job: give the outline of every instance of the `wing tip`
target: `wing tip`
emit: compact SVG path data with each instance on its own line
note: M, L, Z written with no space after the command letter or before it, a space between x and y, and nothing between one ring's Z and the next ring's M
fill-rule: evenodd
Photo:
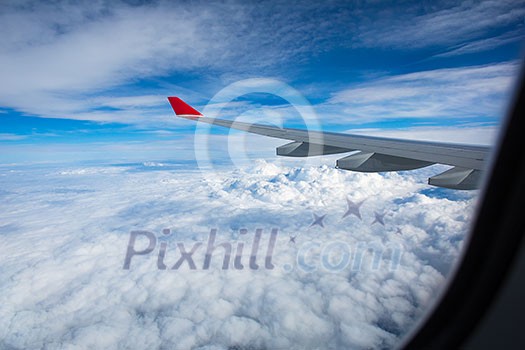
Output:
M202 114L178 97L174 96L169 96L168 99L174 111L177 116L203 117L202 116Z

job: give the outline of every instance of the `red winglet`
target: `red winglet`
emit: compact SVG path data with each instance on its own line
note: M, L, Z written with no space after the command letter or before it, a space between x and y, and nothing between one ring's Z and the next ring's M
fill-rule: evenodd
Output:
M202 114L192 107L179 98L177 97L168 97L168 99L176 115L185 115L198 117L202 116Z

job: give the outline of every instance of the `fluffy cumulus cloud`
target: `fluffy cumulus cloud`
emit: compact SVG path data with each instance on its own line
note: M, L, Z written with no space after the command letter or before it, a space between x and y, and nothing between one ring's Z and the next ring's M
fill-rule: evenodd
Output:
M183 169L176 164L157 162L104 166L5 166L0 169L2 220L0 227L0 336L2 348L175 348L179 349L352 348L391 348L411 329L436 297L461 249L476 199L476 193L433 189L424 184L426 177L443 169L434 167L410 173L366 174L347 172L322 166L300 168L261 162L235 170L218 169L204 179L199 170ZM186 260L178 269L170 269L181 257L181 244L187 253L199 241L205 246L211 229L217 229L217 243L229 242L236 253L242 243L246 248L239 256L245 269L234 269L233 255L228 269L222 269L224 247L218 247L212 257L210 269L203 269L204 247L197 247L194 255L195 271ZM132 230L149 230L155 237L155 247L150 254L132 256L129 270L122 269ZM257 229L261 229L261 252L269 246L272 228L278 228L271 269L265 265L264 254L257 255L258 271L249 267L249 251ZM134 247L138 250L148 247L148 237L138 235ZM158 258L164 244L166 270L159 269Z

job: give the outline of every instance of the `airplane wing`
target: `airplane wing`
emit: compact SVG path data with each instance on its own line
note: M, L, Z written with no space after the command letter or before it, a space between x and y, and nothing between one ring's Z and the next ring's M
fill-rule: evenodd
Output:
M293 141L275 149L278 156L302 157L354 152L336 161L336 167L342 169L361 172L381 172L411 170L435 164L446 164L454 167L444 172L428 179L428 183L435 186L454 189L469 190L478 188L483 170L489 156L490 147L422 141L406 140L328 132L312 131L290 128L281 128L267 125L246 123L205 117L195 109L177 97L167 97L177 116L196 121L244 131L261 135Z

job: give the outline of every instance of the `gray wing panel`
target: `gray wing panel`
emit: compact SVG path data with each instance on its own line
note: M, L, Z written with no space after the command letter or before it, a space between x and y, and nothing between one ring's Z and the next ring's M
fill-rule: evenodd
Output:
M359 150L392 156L412 159L432 163L437 163L479 170L483 169L489 153L490 147L420 141L402 140L377 137L314 131L310 131L288 128L280 128L266 125L246 123L203 117L189 119L266 136L283 139L304 142L353 150Z

